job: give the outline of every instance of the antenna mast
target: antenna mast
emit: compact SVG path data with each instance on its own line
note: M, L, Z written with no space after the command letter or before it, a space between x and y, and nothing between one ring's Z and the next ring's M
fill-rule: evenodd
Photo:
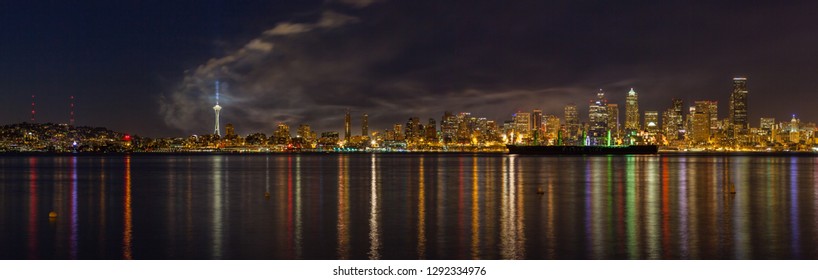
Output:
M69 123L72 127L73 126L75 122L74 111L74 95L70 96L70 119Z
M31 105L31 117L30 119L33 124L35 121L35 113L36 115L35 106L35 95L32 95L31 98L32 98Z

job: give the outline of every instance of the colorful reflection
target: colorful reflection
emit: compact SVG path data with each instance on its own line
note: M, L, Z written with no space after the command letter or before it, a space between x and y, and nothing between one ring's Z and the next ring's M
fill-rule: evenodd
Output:
M498 155L395 155L389 154L293 155L185 157L167 159L138 156L87 158L78 156L4 158L2 206L10 249L0 252L5 259L73 258L292 259L758 259L818 259L818 239L812 237L818 230L818 170L812 157L609 156L603 157L533 157ZM54 219L46 219L51 209L60 215ZM140 210L132 210L136 197Z
M133 234L132 213L131 186L131 159L130 155L126 155L125 158L124 195L124 218L123 241L122 245L123 251L123 259L129 260L133 258L132 236Z
M418 187L418 232L417 236L418 242L417 251L418 259L425 259L426 253L426 223L425 219L426 213L425 214L426 209L425 190L424 157L420 157L419 161L418 182L419 186Z
M29 196L29 201L28 226L27 230L28 240L27 244L28 246L28 259L38 259L38 248L37 244L38 234L38 227L37 227L39 218L37 209L38 205L37 178L37 157L31 157L28 159L29 173L28 171L29 179L28 177L29 184L28 188Z
M349 204L349 195L348 158L345 154L338 156L338 208L337 207L338 216L337 220L338 242L337 254L339 259L350 259L350 242L349 225L350 221Z
M381 245L380 240L380 234L379 223L380 217L379 194L378 196L379 188L377 181L377 164L376 157L373 153L371 157L371 162L370 169L371 173L370 196L370 211L369 228L370 226L369 236L370 246L368 255L370 260L376 260L381 258L380 253L380 249Z

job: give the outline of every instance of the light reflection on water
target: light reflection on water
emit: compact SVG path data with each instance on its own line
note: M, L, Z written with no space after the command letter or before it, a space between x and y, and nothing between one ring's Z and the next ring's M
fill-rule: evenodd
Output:
M505 155L382 154L277 155L112 156L32 157L1 157L0 187L0 240L9 245L0 254L3 259L430 259L818 259L818 170L814 157L603 156L599 157L536 157ZM50 211L58 212L57 218L47 218ZM730 194L730 185L735 186L736 194Z

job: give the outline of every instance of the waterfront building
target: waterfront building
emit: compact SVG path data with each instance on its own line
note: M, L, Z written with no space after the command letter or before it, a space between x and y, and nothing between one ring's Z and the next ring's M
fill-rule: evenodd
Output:
M350 141L351 133L351 118L349 110L347 108L344 120L344 141L348 142Z
M747 78L741 77L733 78L733 89L730 97L729 112L729 118L731 127L729 129L733 137L744 134L749 126L747 111L748 108L747 103L748 95Z
M608 130L610 132L613 139L619 139L620 135L619 111L618 104L613 103L609 103L607 105L608 121L607 119Z
M575 144L574 142L581 133L580 131L581 127L577 107L574 103L570 103L564 107L565 130L562 138L565 139L567 144Z
M589 101L589 119L588 142L589 145L607 145L608 129L608 115L607 100L605 99L604 92L600 89L595 98Z
M638 94L632 87L627 95L625 108L626 112L626 116L625 125L626 134L630 136L630 135L634 134L640 130L640 126L638 101Z

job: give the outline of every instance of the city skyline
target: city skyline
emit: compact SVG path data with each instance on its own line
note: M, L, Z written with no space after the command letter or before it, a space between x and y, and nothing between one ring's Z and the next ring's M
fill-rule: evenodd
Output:
M0 89L5 107L0 112L2 123L19 123L30 119L30 96L36 96L38 122L69 123L69 96L75 96L75 124L100 126L152 137L200 134L214 129L201 120L213 117L213 81L223 81L221 119L238 124L236 132L269 131L277 122L308 123L318 130L335 130L346 109L369 113L371 127L385 127L404 120L407 115L435 116L446 110L468 111L498 120L515 111L561 112L566 103L582 104L599 87L612 94L608 100L626 111L623 93L634 87L640 94L640 108L656 108L661 118L671 98L718 101L722 116L729 107L731 85L723 83L725 78L743 76L750 79L752 100L747 107L750 122L765 117L783 118L794 113L805 119L818 119L809 102L787 102L812 97L818 82L810 76L815 62L809 51L817 46L811 12L818 4L810 2L756 4L733 1L714 3L663 2L646 5L637 3L513 2L364 1L342 0L289 3L224 3L213 1L190 3L84 5L15 3L2 10L1 24L0 34L11 43L0 46Z

